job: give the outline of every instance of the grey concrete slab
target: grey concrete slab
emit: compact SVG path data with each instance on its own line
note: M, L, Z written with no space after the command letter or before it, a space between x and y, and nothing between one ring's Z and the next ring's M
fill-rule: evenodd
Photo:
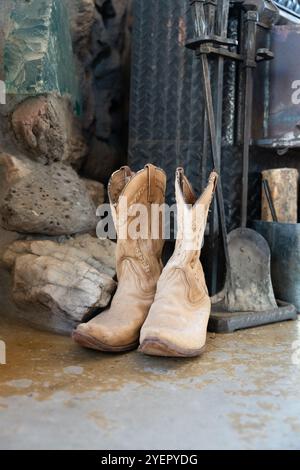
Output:
M67 338L36 331L0 316L0 339L6 341L7 365L0 365L0 449L236 449L300 449L300 321L286 322L224 335L209 334L206 352L201 357L193 359L174 359L146 357L136 351L120 355L104 354L82 349Z

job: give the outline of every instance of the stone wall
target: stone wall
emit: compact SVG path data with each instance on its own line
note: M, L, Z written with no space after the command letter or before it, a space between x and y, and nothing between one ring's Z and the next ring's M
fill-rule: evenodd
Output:
M69 332L76 324L107 305L116 286L114 260L115 244L109 241L104 242L95 238L96 207L106 199L104 186L113 170L126 160L127 138L130 43L131 0L8 0L0 3L0 79L6 81L6 105L0 105L0 254L2 261L0 276L0 299L3 306L1 314L8 310L36 325L57 331Z
M89 145L89 151L83 167L83 173L88 177L96 178L106 183L112 171L126 161L127 147L130 60L130 39L132 18L131 13L132 0L67 0L70 7L73 43L79 66L80 74L80 86L83 96L83 118L84 132Z
M106 183L112 171L126 161L127 147L130 57L131 0L8 0L0 4L0 79L5 79L7 90L7 106L0 106L0 151L24 154L30 158L53 159L69 145L69 153L75 153L74 157L62 157L73 161L82 175ZM60 105L51 103L45 104L48 94L64 98L65 103ZM18 103L44 95L44 103L33 99L18 111ZM24 118L28 111L29 119ZM43 116L39 117L41 107Z

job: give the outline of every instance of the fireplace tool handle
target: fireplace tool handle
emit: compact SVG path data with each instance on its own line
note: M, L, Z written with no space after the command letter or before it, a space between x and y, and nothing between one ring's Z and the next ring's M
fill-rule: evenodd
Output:
M258 12L249 10L245 14L245 33L243 46L245 74L245 92L244 113L243 136L243 160L242 183L242 204L241 227L245 228L247 224L248 206L248 184L249 162L249 153L251 137L252 113L253 89L253 71L256 66L256 30L258 19Z
M205 93L205 98L209 128L210 131L211 145L213 164L216 170L220 174L220 165L218 159L218 155L217 140L215 122L211 87L210 80L208 61L206 54L201 54L201 59L203 74ZM219 179L216 191L217 200L219 212L223 242L224 248L224 252L227 269L230 269L230 261L228 252L227 237L226 223L225 214L223 193L221 183L221 179Z
M229 0L222 1L222 9L219 5L217 9L215 1L191 0L191 4L194 5L195 13L195 30L198 35L206 38L214 32L216 20L215 15L217 10L218 17L216 22L220 27L220 31L216 31L224 40L227 34L227 24L229 8ZM215 115L214 110L208 58L208 52L206 48L200 45L197 54L200 58L203 75L205 101L211 144L211 149L213 165L220 176L220 150L218 144ZM224 253L227 270L227 274L230 275L230 260L228 251L226 222L222 186L220 177L218 183L216 191L217 200L222 236L224 249ZM218 85L218 94L223 92Z

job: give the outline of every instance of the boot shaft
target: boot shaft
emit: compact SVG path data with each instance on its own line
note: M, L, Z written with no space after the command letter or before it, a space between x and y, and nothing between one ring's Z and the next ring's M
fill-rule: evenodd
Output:
M175 187L176 192L177 214L177 232L175 252L174 254L178 257L191 258L189 259L199 258L203 241L209 208L214 194L218 178L218 174L214 171L210 174L207 186L199 198L197 199L191 186L182 168L178 168L176 172Z
M147 233L151 236L151 205L156 204L160 205L164 204L165 198L166 176L163 170L151 164L147 164L144 169L136 173L132 172L130 168L126 166L123 167L112 175L108 185L108 192L113 218L118 235L120 235L120 231L122 224L136 218L136 215L132 209L134 205L140 205L144 207L148 214L143 212L138 220L147 227ZM125 234L129 239L133 239L132 233L129 231ZM126 204L128 211L124 214L123 210ZM145 220L148 215L149 221ZM135 238L142 238L137 235ZM127 225L129 229L129 222Z
M123 167L112 175L108 187L108 191L113 219L118 237L116 254L117 260L117 271L119 271L121 261L126 258L134 259L143 269L148 275L154 274L156 276L161 270L161 255L164 243L163 234L162 221L155 220L152 216L152 206L155 204L159 206L164 204L165 199L166 177L164 171L148 163L144 169L136 173L132 172L128 166ZM153 223L158 224L153 231ZM156 238L152 237L155 232Z

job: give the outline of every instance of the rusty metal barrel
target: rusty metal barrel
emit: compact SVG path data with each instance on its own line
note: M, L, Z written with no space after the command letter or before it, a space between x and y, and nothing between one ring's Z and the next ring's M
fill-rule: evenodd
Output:
M276 297L292 304L296 307L297 311L300 312L300 223L295 224L263 221L254 221L252 227L256 230L266 239L269 244L271 252L271 274L274 291Z

